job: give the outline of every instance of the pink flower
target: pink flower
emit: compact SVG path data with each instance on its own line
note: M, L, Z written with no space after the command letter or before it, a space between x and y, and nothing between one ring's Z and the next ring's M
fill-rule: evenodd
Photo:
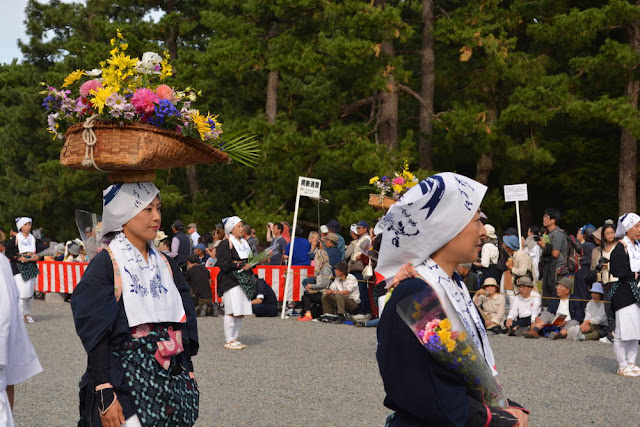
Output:
M86 81L86 82L82 84L79 90L80 96L85 97L89 96L91 90L97 90L97 89L102 87L102 83L98 80L97 79L93 79L93 80Z
M161 99L172 100L174 96L174 92L172 88L167 85L163 84L160 84L156 89L156 93Z
M405 183L405 182L404 178L400 177L398 177L393 179L392 184L397 185L401 185Z
M160 100L157 94L151 90L146 88L141 88L136 91L132 97L131 102L135 107L137 113L142 114L151 115L155 110L155 106Z

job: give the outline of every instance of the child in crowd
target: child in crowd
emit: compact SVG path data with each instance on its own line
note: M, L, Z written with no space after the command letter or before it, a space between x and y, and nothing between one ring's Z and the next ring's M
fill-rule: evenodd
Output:
M575 341L580 340L597 340L606 335L607 331L608 322L603 300L604 291L601 283L595 282L590 289L591 299L587 304L585 312L585 318L581 325L572 327L568 331L568 336Z

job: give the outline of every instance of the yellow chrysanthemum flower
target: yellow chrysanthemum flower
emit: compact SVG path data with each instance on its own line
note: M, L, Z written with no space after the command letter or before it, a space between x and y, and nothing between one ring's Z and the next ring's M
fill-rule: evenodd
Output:
M204 116L197 111L192 111L190 116L200 136L204 141L206 133L210 131L210 126L208 122L209 116Z
M90 94L94 95L94 97L90 99L92 106L96 108L101 115L106 104L106 100L115 92L113 88L107 87L101 87L96 90L91 90Z
M459 340L461 341L465 340L467 336L466 332L463 331L459 333Z
M447 339L445 343L446 347L449 352L453 352L455 349L456 344L454 340L450 339Z
M441 329L451 329L451 321L447 318L446 318L442 320L439 325Z
M169 62L170 56L168 52L169 51L164 51L164 58L161 63L161 71L160 78L163 82L166 78L167 77L172 76L172 67L170 63Z
M398 184L393 184L392 187L395 192L400 193L404 190L403 189L402 185Z
M369 184L373 184L379 181L379 177L377 176L375 176L370 179Z
M121 70L126 70L126 69L135 67L137 63L137 59L124 54L125 53L121 53L107 60L108 64Z
M68 86L74 83L80 79L84 74L85 76L85 71L83 70L77 69L68 75L64 80L64 82L62 86L63 88Z
M438 335L443 343L444 343L448 342L451 338L451 332L448 330L443 329L439 331L438 330Z

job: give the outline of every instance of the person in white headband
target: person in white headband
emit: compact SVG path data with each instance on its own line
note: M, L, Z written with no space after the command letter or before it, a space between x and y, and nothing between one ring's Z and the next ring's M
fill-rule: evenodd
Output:
M609 322L615 321L615 330L613 343L614 351L619 366L617 374L622 376L633 377L640 377L640 368L636 364L640 334L640 308L637 303L640 299L640 290L638 290L637 282L640 277L640 216L634 213L626 213L619 218L615 236L623 238L617 243L610 256L610 273L618 279L611 288L610 295L610 317Z
M71 303L76 330L87 353L87 370L81 382L81 402L94 402L80 407L81 422L93 425L193 425L197 417L197 388L193 379L193 366L190 359L197 354L198 340L195 310L189 289L177 265L161 253L154 244L161 222L161 202L158 189L150 182L113 184L103 192L102 233L107 247L93 258L72 296ZM155 402L180 402L171 406L171 411L158 411ZM169 387L161 386L168 380Z
M457 265L476 261L482 240L485 235L480 206L487 187L464 176L447 172L432 176L413 187L395 204L378 224L376 230L382 232L382 241L376 271L390 281L395 276L402 279L392 291L378 324L378 339L377 358L386 394L385 406L395 411L386 422L390 425L488 425L492 416L512 423L504 425L527 425L528 412L514 403L506 410L486 407L483 402L470 397L463 380L453 376L432 358L397 312L398 303L425 290L430 285L448 310L455 310L461 320L468 335L492 372L497 374L493 355L482 318L475 306L462 279L455 271Z
M33 304L33 298L37 277L40 274L36 262L41 259L36 254L44 250L42 243L31 234L32 224L32 219L28 217L19 217L15 219L18 234L8 242L6 249L6 255L10 262L15 282L19 292L19 308L25 322L30 323L34 322L31 312Z
M218 276L218 294L223 298L225 314L223 318L223 323L225 338L224 348L230 350L241 350L247 347L238 340L244 316L253 314L251 303L251 299L255 290L256 277L251 270L251 266L248 262L248 258L253 254L247 241L242 236L243 221L237 216L233 216L222 219L226 237L217 248L217 257L216 266L220 268L220 272Z

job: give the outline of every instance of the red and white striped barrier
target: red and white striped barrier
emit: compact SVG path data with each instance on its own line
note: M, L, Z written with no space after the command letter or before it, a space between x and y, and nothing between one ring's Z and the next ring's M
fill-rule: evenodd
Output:
M69 262L41 261L38 265L41 273L38 277L36 290L40 292L52 292L71 293L80 281L89 263ZM272 287L279 301L283 300L285 289L285 282L286 266L260 266L254 268L255 273ZM287 297L287 301L299 301L303 292L301 285L302 280L313 275L313 266L292 266L292 272L293 280ZM221 298L218 298L216 290L217 286L217 276L220 270L217 266L210 268L212 293L214 302L221 302Z

